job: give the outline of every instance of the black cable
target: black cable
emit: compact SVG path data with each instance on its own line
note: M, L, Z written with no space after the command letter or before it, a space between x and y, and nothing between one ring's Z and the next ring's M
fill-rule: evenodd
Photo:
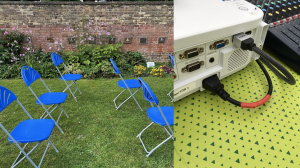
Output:
M273 88L272 81L268 73L265 68L260 61L260 60L264 62L277 76L285 81L290 84L293 85L296 83L295 78L290 74L288 70L283 67L283 66L270 56L259 48L258 48L251 37L247 38L245 34L241 33L234 36L233 43L237 45L239 47L244 50L248 50L253 51L258 54L260 55L260 59L255 60L259 66L262 70L268 82L269 88L268 93L265 97L260 100L256 102L248 103L244 102L240 102L233 99L230 96L224 89L224 85L220 83L220 81L217 75L216 74L209 77L203 80L202 86L207 90L212 92L214 94L218 94L222 99L226 101L226 100L233 104L237 106L248 108L254 108L259 106L265 103L270 99L272 92Z
M278 62L273 58L259 48L253 45L252 50L253 51L261 56L260 59L260 60L268 66L279 78L283 79L283 80L291 85L295 85L296 83L295 79L294 78L286 68L285 68ZM278 71L279 69L282 73L282 74ZM284 74L285 76L281 75Z
M257 64L259 65L263 72L268 82L269 87L268 94L271 96L273 88L272 82L270 77L265 68L259 60L256 60ZM233 104L239 106L241 106L241 102L238 101L231 98L232 97L227 97L227 101L228 101Z
M249 104L253 106L252 103L242 103L230 97L230 96L224 89L224 85L220 83L220 81L216 74L212 76L203 80L203 86L206 90L210 91L214 94L218 94L222 99L226 101L226 100L233 104L237 106L243 106L243 104ZM271 96L273 88L272 81L270 77L265 68L260 61L261 60L256 60L257 64L259 65L263 72L268 82L269 88L267 95ZM255 104L254 105L255 107Z
M229 98L228 96L227 101L237 106L241 106L241 103L240 102L235 100L230 97Z
M268 73L265 68L259 60L256 60L257 64L259 65L263 72L268 82L269 87L268 94L271 96L273 89L273 87L271 79Z

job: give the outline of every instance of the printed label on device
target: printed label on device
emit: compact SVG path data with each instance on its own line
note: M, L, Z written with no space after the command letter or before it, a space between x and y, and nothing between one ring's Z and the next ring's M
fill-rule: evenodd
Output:
M174 93L174 98L175 98L181 95L190 91L191 90L196 88L196 82L193 82L180 88L175 90Z
M199 58L189 61L185 62L186 65L196 62L200 60Z

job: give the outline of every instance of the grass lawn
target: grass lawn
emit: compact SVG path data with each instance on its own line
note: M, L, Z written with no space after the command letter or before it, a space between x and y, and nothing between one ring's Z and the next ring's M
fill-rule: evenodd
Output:
M68 99L62 105L70 118L68 118L63 114L58 123L65 133L63 135L55 125L50 139L59 151L57 154L50 145L41 167L53 167L57 168L70 167L120 167L124 168L135 167L144 168L173 167L173 142L171 139L155 151L147 159L145 150L136 135L152 121L147 116L146 110L151 104L145 100L141 88L135 96L137 100L143 109L142 112L131 97L120 109L116 111L114 106L113 99L123 90L117 86L118 77L114 79L80 80L77 83L82 93L76 92L77 103L68 90ZM0 85L5 87L14 92L20 101L33 118L39 118L44 111L43 108L35 103L36 99L31 92L26 86L22 79L15 79L13 80L1 80ZM144 81L148 83L160 101L160 106L174 106L167 94L173 87L173 77L169 76L164 78L152 77L143 77ZM26 114L16 102L14 102L0 113L0 121L10 132L19 122L29 118ZM0 167L10 167L14 161L19 152L18 148L7 140L8 136L0 128ZM168 137L161 126L155 125L144 132L142 138L150 150ZM64 82L57 79L43 79L52 92L59 92L64 90L65 86ZM47 143L45 140L30 156L37 165L38 165ZM38 96L47 91L41 81L39 80L32 84L32 88ZM117 103L120 103L129 96L128 90L119 97ZM26 158L18 167L33 167ZM52 114L55 120L59 117L60 111L58 107ZM34 143L26 149L31 149ZM75 86L71 86L74 91Z

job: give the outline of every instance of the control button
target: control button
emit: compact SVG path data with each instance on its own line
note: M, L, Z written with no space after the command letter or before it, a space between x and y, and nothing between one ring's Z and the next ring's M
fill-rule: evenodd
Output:
M289 23L290 18L288 18L290 17L286 18L287 23Z
M282 25L283 24L283 20L280 20L280 24Z
M295 16L294 15L292 16L293 22L295 20Z
M300 14L297 14L299 20L300 17Z
M277 23L278 22L273 22L274 27L276 27Z

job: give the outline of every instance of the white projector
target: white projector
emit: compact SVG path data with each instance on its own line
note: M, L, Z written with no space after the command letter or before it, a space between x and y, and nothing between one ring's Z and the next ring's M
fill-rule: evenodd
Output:
M262 48L268 28L268 25L262 21L263 13L260 9L244 0L175 0L174 5L174 11L175 15L174 22L174 57L175 61L174 68L175 75L174 84L174 100L177 101L197 91L203 91L202 81L207 78L215 74L222 79L244 68L250 63L252 59L256 59L260 58L257 54L251 51L242 50L233 43L233 36L240 33L244 33L253 38L258 47Z

